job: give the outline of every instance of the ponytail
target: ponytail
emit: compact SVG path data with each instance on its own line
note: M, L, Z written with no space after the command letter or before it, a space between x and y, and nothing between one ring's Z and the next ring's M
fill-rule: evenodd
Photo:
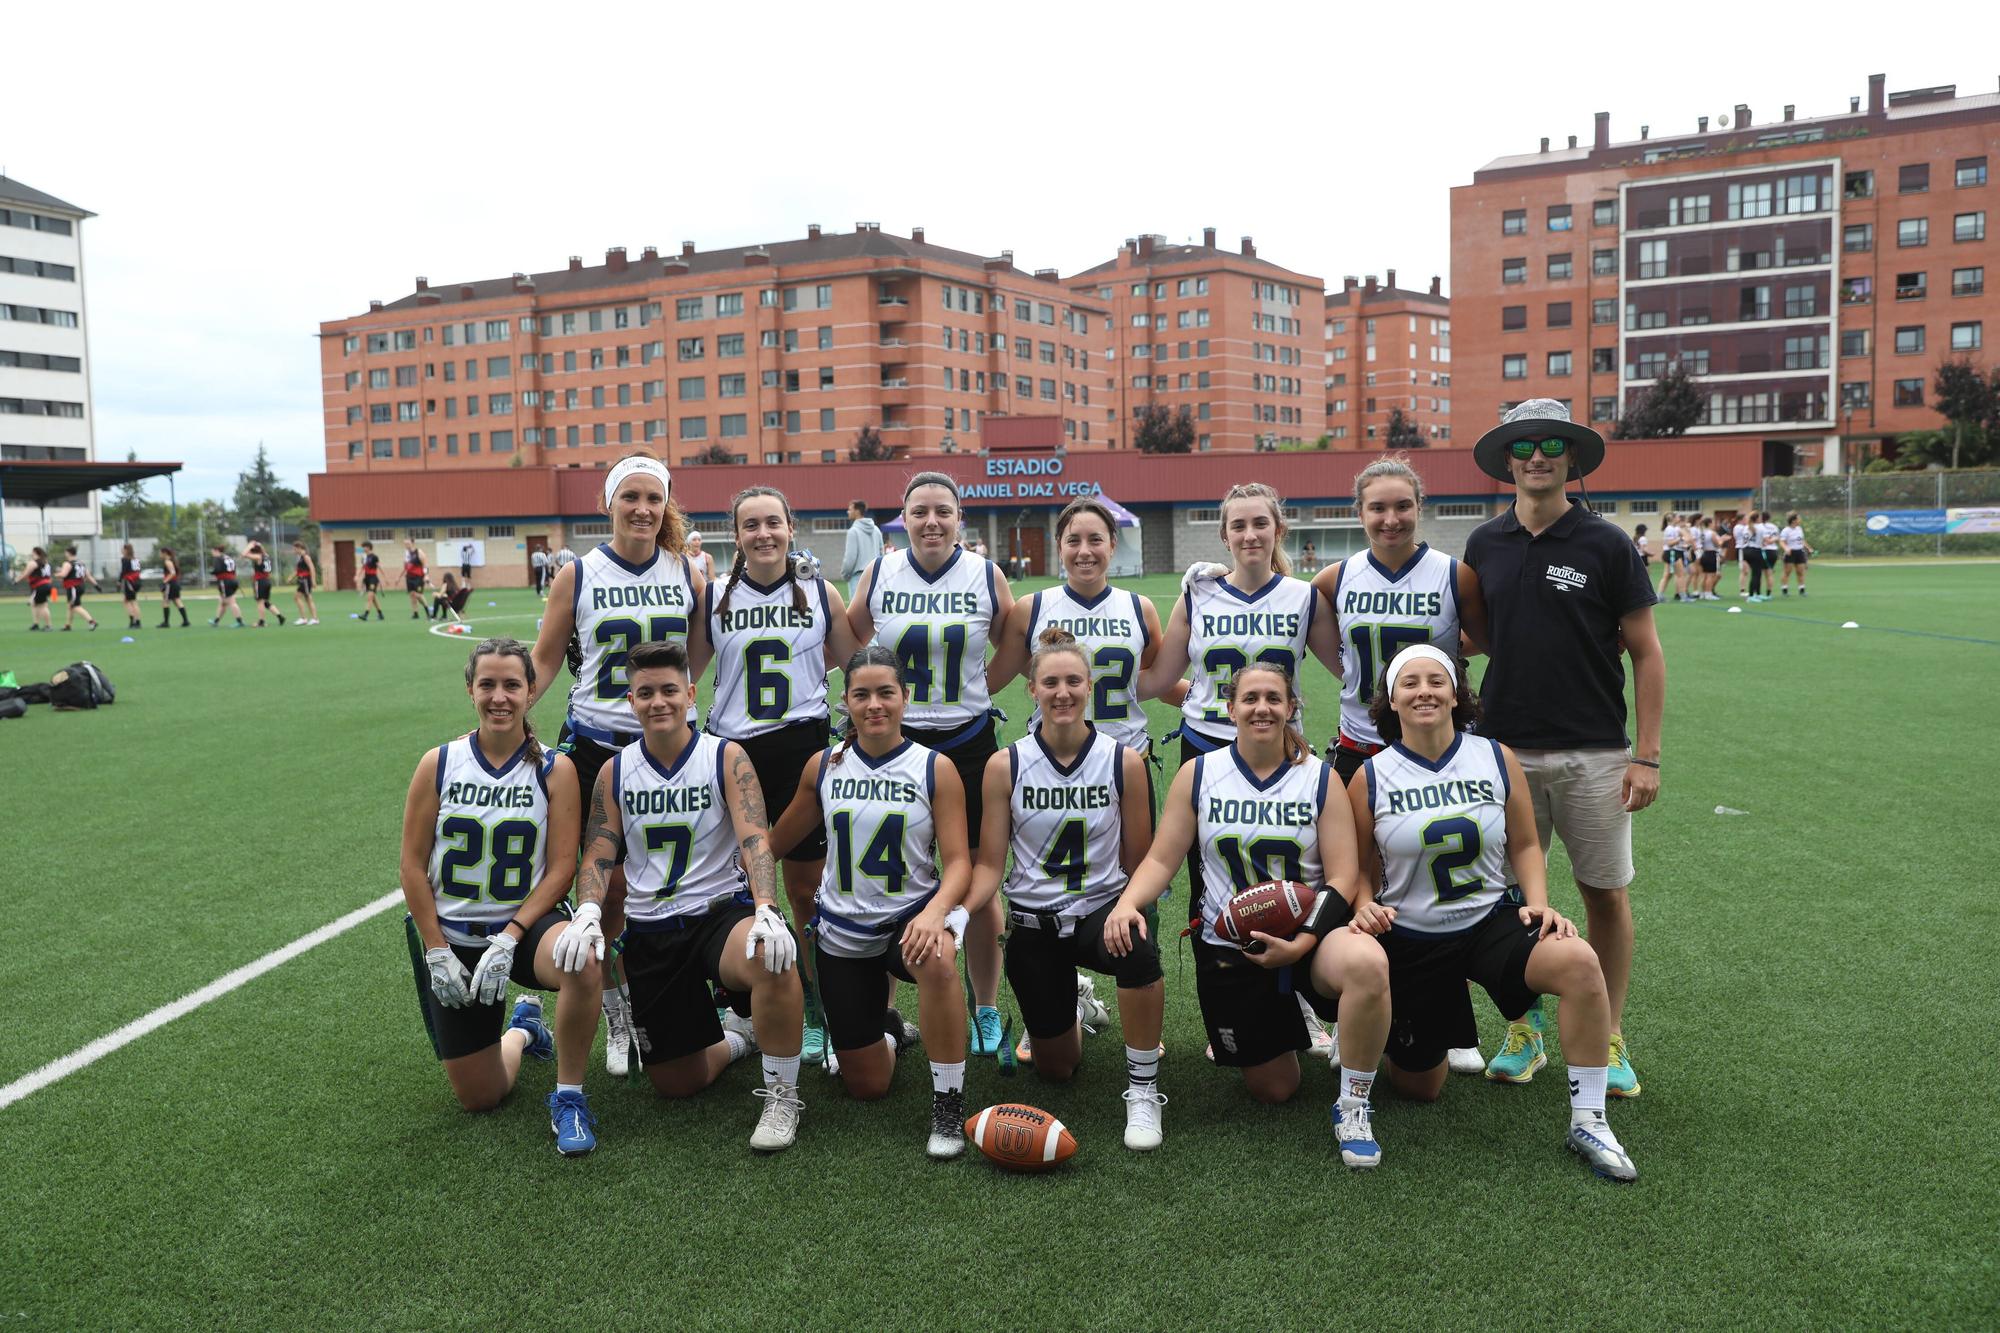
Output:
M743 574L745 563L744 553L740 541L736 548L735 554L722 596L717 607L718 615L726 621L731 597L736 586Z
M1038 635L1028 663L1027 679L1031 685L1043 660L1049 656L1065 653L1074 655L1083 661L1087 678L1091 667L1082 646L1070 631L1060 625L1050 625Z
M1230 503L1239 500L1261 500L1269 505L1274 520L1275 540L1272 549L1271 561L1273 570L1280 575L1289 575L1292 571L1290 560L1284 549L1283 540L1289 529L1285 518L1283 499L1275 489L1263 483L1243 483L1232 487L1223 498L1221 507L1224 521L1221 525L1221 536L1227 541L1227 508Z

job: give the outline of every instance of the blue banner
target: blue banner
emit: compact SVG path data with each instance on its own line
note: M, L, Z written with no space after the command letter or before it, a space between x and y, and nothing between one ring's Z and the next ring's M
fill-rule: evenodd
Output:
M1943 509L1908 509L1906 510L1870 511L1866 517L1866 531L1872 534L1889 535L1914 534L1938 534L1946 531L1947 512Z

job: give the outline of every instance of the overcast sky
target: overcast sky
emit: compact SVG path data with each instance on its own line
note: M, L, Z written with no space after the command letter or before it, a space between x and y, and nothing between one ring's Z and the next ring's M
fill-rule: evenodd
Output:
M0 169L99 215L84 227L98 455L181 460L180 496L226 498L261 440L289 485L323 465L315 326L408 293L419 272L438 284L600 261L606 246L743 245L871 220L900 235L921 224L933 242L1069 273L1110 257L1128 235L1254 237L1262 257L1329 280L1397 268L1406 287L1449 273L1448 191L1491 158L1591 134L1593 112L1609 110L1614 140L1684 131L1745 101L1761 124L1791 101L1802 116L1840 112L1879 70L1893 90L1956 82L1962 93L1994 91L2000 20L1983 4L1679 9L1492 7L1281 5L1121 6L1025 1L1002 6L371 5L308 7L33 5L6 19Z

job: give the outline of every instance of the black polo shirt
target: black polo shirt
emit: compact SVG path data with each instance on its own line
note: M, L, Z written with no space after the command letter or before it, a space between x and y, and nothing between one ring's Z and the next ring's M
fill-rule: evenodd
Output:
M1657 601L1637 547L1621 529L1572 501L1571 509L1537 537L1521 526L1513 507L1479 526L1466 541L1464 560L1479 578L1489 620L1489 662L1481 683L1482 733L1512 746L1530 749L1620 748L1628 744L1619 627L1623 616Z

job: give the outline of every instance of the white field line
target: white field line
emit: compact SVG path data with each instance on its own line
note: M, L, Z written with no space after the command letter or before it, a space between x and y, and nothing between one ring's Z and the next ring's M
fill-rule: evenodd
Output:
M474 625L498 621L507 621L531 619L542 619L541 613L515 614L467 618L462 622L469 631ZM428 628L428 634L455 641L465 639L468 635L454 634L447 629L444 624L434 624Z
M190 1012L241 987L290 960L404 901L400 888L370 902L268 954L230 972L190 994L161 1007L0 1088L0 1111L7 1107L87 1066Z

